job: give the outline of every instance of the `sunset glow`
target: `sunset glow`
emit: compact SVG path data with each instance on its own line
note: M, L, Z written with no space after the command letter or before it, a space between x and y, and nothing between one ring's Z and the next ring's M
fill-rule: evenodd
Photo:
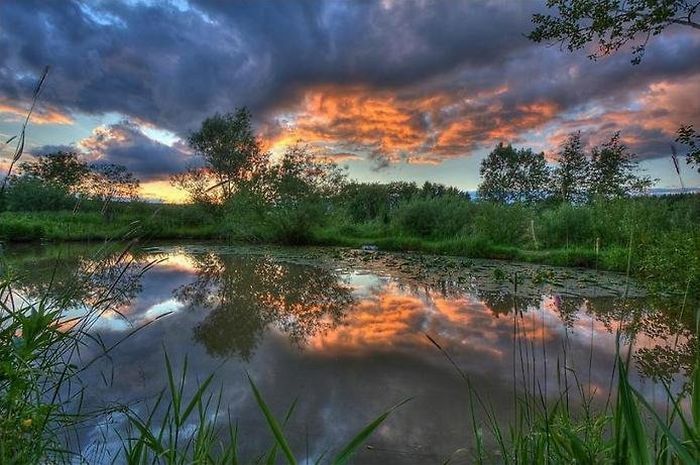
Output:
M42 4L35 9L22 2L7 6L2 20L5 40L35 48L35 53L19 54L13 46L0 65L0 136L7 139L16 133L30 105L33 85L46 63L53 68L31 121L26 150L37 155L59 149L79 151L88 161L123 163L142 180L141 194L150 201L183 202L186 197L168 182L169 177L197 161L187 146L187 137L207 115L249 106L264 146L276 155L300 139L315 148L319 154L349 168L349 177L361 180L432 179L475 190L479 175L472 167L497 143L506 142L546 152L549 162L568 133L581 130L587 144L598 144L620 129L623 140L643 159L642 166L661 179L659 189L679 187L668 153L679 124L699 123L700 65L700 38L684 30L673 31L649 45L643 64L634 67L624 53L602 59L593 66L583 53L568 54L527 41L528 15L540 7L537 2L515 6L505 2L466 2L460 5L432 5L421 2L319 3L291 2L279 9L233 4L223 7L195 1L172 4L129 3L121 5L106 3L87 9L60 10L56 5ZM47 19L29 32L15 26L23 17L38 14ZM683 174L687 186L700 186L700 175L689 169ZM81 40L67 33L68 29L84 31ZM3 164L12 154L7 146L2 151ZM258 22L274 33L262 34ZM310 27L287 27L292 24L306 24Z

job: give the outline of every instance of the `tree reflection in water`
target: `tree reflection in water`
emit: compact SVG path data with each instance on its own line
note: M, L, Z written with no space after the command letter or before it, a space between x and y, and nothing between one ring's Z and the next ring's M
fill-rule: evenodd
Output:
M197 276L194 282L177 288L174 292L175 297L190 308L209 311L204 320L194 328L194 338L205 346L209 354L222 357L237 356L247 360L252 356L268 326L274 325L286 334L292 342L301 345L310 337L337 326L342 320L346 310L353 302L351 288L341 280L338 274L322 266L295 263L276 260L268 256L206 253L192 256Z

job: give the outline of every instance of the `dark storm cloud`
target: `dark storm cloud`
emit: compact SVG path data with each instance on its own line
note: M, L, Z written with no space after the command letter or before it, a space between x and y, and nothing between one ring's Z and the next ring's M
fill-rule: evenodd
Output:
M389 8L378 2L197 2L184 12L168 5L97 3L88 8L75 3L29 1L3 4L0 24L3 30L0 47L10 51L3 55L0 71L2 95L15 99L26 96L33 83L33 75L47 63L54 67L46 98L66 109L95 113L114 111L143 118L170 129L186 131L207 114L245 104L262 111L294 94L295 89L320 82L347 83L365 82L374 86L404 86L464 65L485 66L496 63L528 44L520 33L527 28L527 9L498 4L399 2Z
M118 123L96 128L90 136L79 141L74 145L48 145L32 149L31 154L36 155L43 155L60 151L78 153L82 158L91 163L111 163L123 165L142 180L147 181L167 178L170 173L182 171L193 162L189 149L181 143L177 142L171 146L152 139L142 132L138 125L125 120Z
M392 93L381 97L393 107L400 107L414 137L409 149L435 151L434 158L464 155L482 145L560 121L568 112L588 104L612 109L624 105L655 82L693 78L700 75L700 48L697 36L672 29L652 41L642 65L633 68L626 52L591 64L583 53L571 54L529 42L523 35L530 29L530 13L543 7L540 2L521 2L344 1L226 2L194 0L180 8L167 3L99 2L86 5L75 2L6 2L0 9L0 97L12 102L26 100L41 68L48 63L54 67L44 96L47 103L66 112L101 113L116 112L185 135L209 114L247 104L267 127L278 115L293 114L310 89L331 85L336 89L358 86L370 93ZM407 107L430 95L440 95L441 108ZM463 104L473 96L500 87L508 90L489 100ZM366 153L385 154L384 142L357 146ZM353 143L358 134L334 128L333 134ZM645 128L650 138L658 139L659 127ZM392 141L402 137L403 131L381 138ZM440 135L449 145L434 146ZM698 112L688 115L690 123L699 118ZM657 144L640 149L650 153ZM119 156L137 156L125 150ZM418 152L405 152L409 158Z
M91 136L80 141L79 146L92 159L101 163L111 163L122 164L143 180L149 180L167 177L169 173L183 171L191 161L191 154L187 148L180 143L176 143L172 146L164 144L149 137L142 132L138 125L128 121L122 122L95 129Z

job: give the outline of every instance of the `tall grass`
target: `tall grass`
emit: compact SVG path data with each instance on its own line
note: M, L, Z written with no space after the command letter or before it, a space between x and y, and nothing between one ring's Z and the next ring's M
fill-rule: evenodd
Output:
M616 340L617 353L606 402L596 399L598 393L590 384L590 360L587 386L581 373L569 366L566 343L563 348L563 360L558 357L555 372L548 372L544 338L540 349L538 343L520 335L519 322L523 315L517 304L517 276L513 276L513 355L513 372L512 377L514 416L509 422L500 419L488 396L476 389L470 379L436 339L427 334L427 338L445 357L462 379L467 393L472 439L470 458L475 464L534 464L574 464L687 465L700 463L700 349L695 341L693 349L694 363L682 391L674 391L669 380L661 380L666 399L666 409L652 402L633 387L629 377L633 339L623 352L619 329ZM543 350L544 378L537 378L534 367L539 361L535 353ZM548 394L547 380L554 373L557 378L558 391ZM695 313L695 334L700 328L700 308ZM688 302L688 289L686 285L683 306ZM444 462L450 463L460 454L456 453Z

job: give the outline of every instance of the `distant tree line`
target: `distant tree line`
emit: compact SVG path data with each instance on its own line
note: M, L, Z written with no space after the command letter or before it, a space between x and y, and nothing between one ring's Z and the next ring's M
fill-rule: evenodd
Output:
M516 149L510 145L500 144L482 161L480 169L482 181L478 189L479 199L503 203L523 202L529 203L550 199L562 202L578 204L597 199L610 199L626 197L645 193L655 181L647 176L638 174L638 163L634 154L621 142L619 133L614 134L611 139L587 153L581 139L581 135L577 132L569 135L560 148L557 156L558 164L553 168L547 164L544 153L536 153L529 149Z
M385 217L404 201L442 197L469 200L469 194L456 188L427 182L422 187L406 182L380 184L349 182L344 172L330 161L316 156L308 146L298 143L288 147L279 159L264 151L252 128L251 113L242 107L233 113L212 116L203 122L200 129L190 136L189 143L199 159L198 165L172 177L172 184L188 192L192 202L214 207L235 204L238 209L251 205L290 209L321 203L330 198L342 201L355 221ZM611 199L643 194L653 185L654 180L638 173L638 161L621 140L618 132L607 141L587 152L578 132L570 135L559 149L556 166L548 164L544 154L525 148L517 149L510 145L498 144L481 163L480 173L482 178L478 191L480 200L502 203L531 203L546 200L578 204L596 199Z

